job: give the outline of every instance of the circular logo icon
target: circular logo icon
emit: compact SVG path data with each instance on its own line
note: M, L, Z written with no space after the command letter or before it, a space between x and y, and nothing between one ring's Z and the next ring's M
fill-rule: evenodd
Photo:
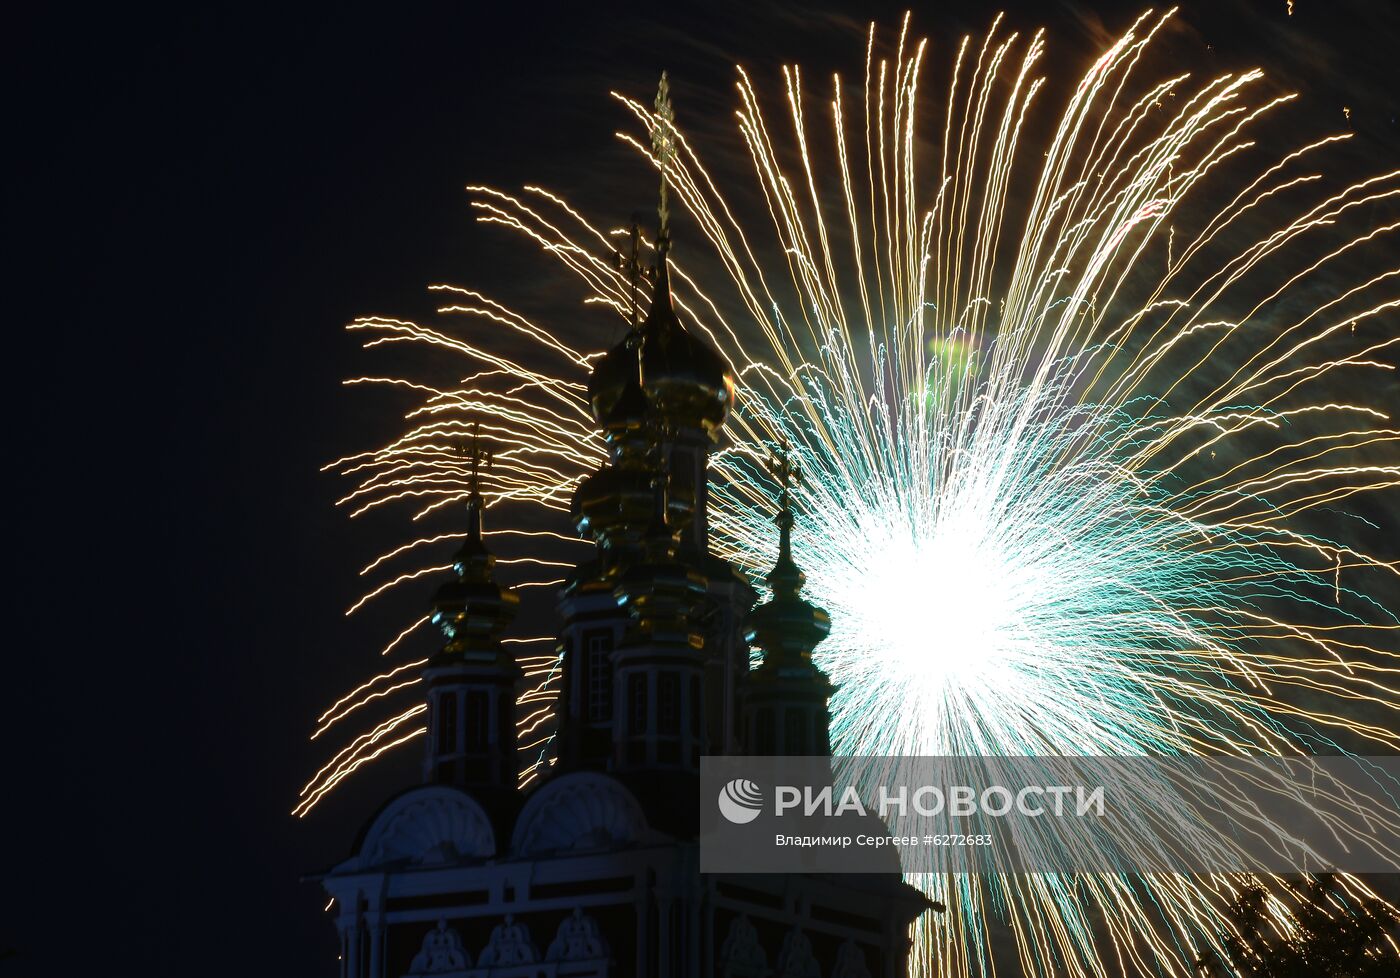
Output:
M762 802L762 792L758 785L752 781L744 779L735 779L724 785L718 797L718 804L721 814L730 822L736 824L745 824L755 819L760 813Z

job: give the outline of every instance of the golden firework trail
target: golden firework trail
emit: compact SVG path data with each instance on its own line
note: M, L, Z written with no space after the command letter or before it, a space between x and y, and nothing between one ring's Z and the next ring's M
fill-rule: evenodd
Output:
M1318 136L1271 156L1258 136L1292 98L1264 94L1260 72L1146 78L1152 43L1172 14L1142 17L1098 58L1057 110L1046 108L1045 38L1002 31L963 40L946 67L947 85L926 95L929 46L903 26L888 52L871 26L860 79L833 76L818 99L797 67L784 68L780 121L739 68L737 128L754 175L759 209L731 202L680 127L665 175L698 240L672 263L677 310L724 353L740 379L725 448L715 457L711 546L757 578L771 560L773 484L762 463L772 445L787 444L803 470L794 554L834 627L816 657L839 687L831 705L837 754L958 756L1040 754L1169 755L1300 754L1400 750L1395 561L1320 529L1347 519L1361 494L1394 494L1400 482L1394 407L1400 169L1338 186L1326 163L1348 136ZM369 347L406 343L460 367L461 380L439 387L400 377L361 377L349 383L395 386L416 399L397 440L328 465L355 482L340 504L354 515L393 506L419 522L467 496L467 466L453 447L474 422L499 446L486 504L517 519L492 537L516 556L499 562L516 587L551 587L569 562L541 556L582 541L537 529L539 508L567 513L574 488L606 459L583 395L592 357L630 318L630 283L611 257L625 230L599 225L548 189L468 187L477 218L523 236L574 277L602 327L591 341L538 323L470 288L439 284L441 325L370 316L349 324ZM915 882L957 911L917 933L915 974L991 974L990 942L1009 941L1026 975L1194 974L1200 953L1222 947L1220 909L1245 884L1238 877L1119 876L918 876ZM424 616L386 643L387 668L331 705L315 724L316 739L360 726L305 786L295 813L304 814L354 771L424 731L414 662L397 656ZM519 701L524 786L549 764L559 655L548 635L512 639L530 686ZM461 533L416 537L363 569L372 584L350 612L445 573L441 555ZM654 166L651 108L616 94L638 131L618 135ZM1289 929L1288 899L1271 901L1280 933ZM1352 898L1370 892L1362 880L1345 879Z

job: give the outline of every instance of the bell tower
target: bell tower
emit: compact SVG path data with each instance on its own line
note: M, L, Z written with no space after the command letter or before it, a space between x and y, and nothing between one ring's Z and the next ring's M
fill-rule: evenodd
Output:
M442 630L447 642L429 661L423 673L428 690L428 725L424 780L466 788L514 790L518 771L515 706L520 667L501 645L498 636L513 619L519 604L519 596L494 582L494 559L481 537L484 500L480 490L482 464L490 465L491 454L480 446L479 427L474 425L470 442L461 449L469 471L468 533L453 561L454 578L441 584L432 598L432 621Z
M672 284L670 219L672 179L680 164L668 78L663 72L655 102L652 133L653 154L660 173L656 277L651 309L639 332L640 383L652 409L657 447L666 475L668 525L677 532L676 558L706 579L706 592L692 610L692 626L703 642L697 653L703 664L700 680L702 738L709 752L731 752L739 748L737 689L750 664L741 636L744 618L756 595L744 576L709 550L709 457L723 437L723 426L734 401L734 374L727 360L699 332L686 328L678 318Z
M655 268L642 266L640 229L633 225L630 252L617 254L617 267L627 275L631 326L625 339L596 362L588 384L589 407L609 446L609 461L579 486L573 507L576 524L598 542L597 559L579 567L562 594L564 672L559 753L564 770L582 767L622 769L639 765L694 766L702 749L728 750L738 746L736 688L749 663L739 635L742 618L754 598L751 588L727 563L708 554L708 461L733 401L734 374L721 354L679 322L671 289L669 173L675 165L676 143L668 80L663 73L656 102L651 144L661 173ZM645 320L639 322L638 290L647 281L653 292ZM659 656L671 664L658 674ZM684 662L674 654L685 647Z

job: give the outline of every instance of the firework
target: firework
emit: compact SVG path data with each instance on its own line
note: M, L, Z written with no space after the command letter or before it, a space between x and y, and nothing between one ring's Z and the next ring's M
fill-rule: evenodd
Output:
M741 222L681 128L666 174L677 201L709 246L704 262L673 261L676 307L726 355L740 380L727 448L714 458L712 548L758 576L773 554L772 483L762 463L773 445L787 445L803 472L793 553L834 625L816 657L839 687L831 705L834 752L871 755L1278 754L1397 749L1397 620L1378 596L1395 592L1399 567L1321 529L1365 493L1396 491L1396 431L1376 391L1396 389L1384 321L1400 302L1393 240L1400 171L1333 187L1324 162L1344 136L1323 136L1268 157L1254 136L1290 99L1262 94L1261 73L1145 79L1144 56L1166 19L1141 19L1095 62L1059 109L1050 110L1038 68L1044 39L991 31L959 47L935 105L925 106L926 46L902 31L888 56L869 33L861 85L836 77L816 107L798 68L784 70L784 125L770 129L757 88L739 71L739 131L770 219L761 230ZM606 457L583 398L591 353L472 289L435 285L465 325L436 327L376 316L350 325L373 345L408 342L463 362L461 383L441 388L387 376L353 381L403 386L421 396L400 439L330 466L358 483L342 502L352 513L399 505L421 519L465 497L467 471L452 445L474 420L502 443L487 504L567 510L574 487ZM989 973L987 928L1003 921L1027 974L1191 973L1202 948L1220 947L1219 909L1241 885L1233 878L1110 876L921 877L916 882L957 911L918 936L917 974ZM628 279L610 259L622 231L598 227L549 190L470 188L479 219L524 235L580 280L587 301L621 324L632 312ZM547 637L516 639L533 686L521 699L526 783L548 764L557 659ZM422 706L384 717L344 745L304 789L299 814L373 757L422 733ZM318 721L316 737L410 697L421 661L396 663L333 705ZM452 535L415 538L364 570L382 580L353 608L447 568L427 564ZM513 566L523 587L554 585L558 566L526 548ZM641 132L620 135L653 165L650 109L619 95ZM503 356L502 330L529 349L528 357ZM533 543L530 531L506 527L498 539ZM1287 901L1275 901L1279 928L1287 928ZM389 641L390 654L426 617Z

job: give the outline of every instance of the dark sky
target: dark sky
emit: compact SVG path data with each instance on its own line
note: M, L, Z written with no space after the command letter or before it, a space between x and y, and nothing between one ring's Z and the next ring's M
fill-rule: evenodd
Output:
M611 133L627 123L606 90L648 95L662 66L674 73L681 122L703 116L724 128L736 59L771 88L782 60L857 71L870 16L895 28L902 5L868 4L517 4L402 4L316 10L234 5L67 7L7 24L7 226L13 236L8 330L14 602L4 675L4 841L0 848L0 950L0 975L333 975L336 956L319 889L297 879L340 858L382 795L413 776L411 763L391 764L301 823L287 816L297 789L323 755L305 742L313 717L366 673L384 623L344 619L360 567L402 528L392 521L351 524L331 505L342 487L318 467L389 436L398 420L383 402L339 384L375 364L341 328L356 314L422 315L431 307L424 285L443 280L528 296L541 268L500 233L471 223L463 185L538 180L619 219L652 203L653 178L618 149ZM1360 155L1380 169L1400 161L1395 99L1400 28L1393 4L1299 0L1290 19L1284 0L1187 4L1172 48L1220 71L1260 63L1305 94L1298 118L1320 130L1342 128L1341 105L1351 106ZM1106 35L1127 25L1136 6L1017 3L1009 15L1017 28L1051 27L1050 71L1077 74ZM944 58L962 32L984 29L997 7L966 3L914 13Z

